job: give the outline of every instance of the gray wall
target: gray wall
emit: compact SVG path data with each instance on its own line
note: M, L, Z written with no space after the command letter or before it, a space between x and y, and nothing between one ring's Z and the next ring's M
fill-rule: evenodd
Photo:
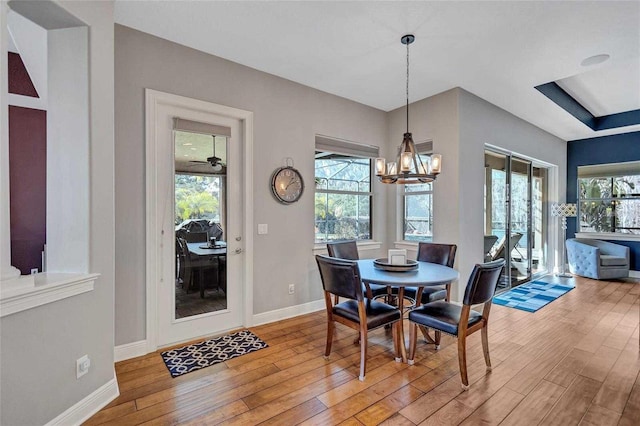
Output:
M319 91L146 34L116 24L115 30L116 166L116 346L145 339L145 179L144 89L148 88L251 111L254 115L254 233L258 223L268 223L269 235L254 235L254 315L321 299L321 289L313 256L314 238L313 228L314 206L314 136L320 134L382 147L387 133L385 112ZM293 158L307 185L301 201L285 207L276 202L270 193L269 180L274 169L282 165L285 157ZM376 183L374 240L386 241L386 192ZM289 296L287 290L290 283L296 283L296 294Z
M549 186L549 200L564 199L566 178L566 142L460 88L459 100L460 122L460 187L459 208L460 212L477 212L477 214L466 214L460 222L460 235L465 237L461 244L459 268L466 278L474 264L482 261L484 225L483 219L484 157L484 145L490 144L527 158L537 159L555 167L556 176L552 176L556 187ZM557 223L550 221L549 234L548 259L552 260L555 252L557 231Z
M94 291L4 317L0 322L2 355L0 363L1 370L0 423L4 425L36 425L48 422L114 378L113 362L114 252L113 122L113 2L62 2L61 6L91 26L90 51L91 112L90 187L90 249L89 270L102 274L95 284ZM91 371L78 381L75 374L75 360L87 353L92 359Z

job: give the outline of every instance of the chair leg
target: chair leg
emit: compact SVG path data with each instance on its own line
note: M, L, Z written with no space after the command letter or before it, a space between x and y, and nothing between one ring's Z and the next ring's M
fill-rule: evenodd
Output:
M462 384L462 390L468 390L469 388L466 360L466 337L464 334L458 336L458 352L459 366Z
M400 348L400 325L398 321L392 325L392 332L394 348L395 357L395 361L398 362L402 362L402 358Z
M486 370L491 372L492 368L490 360L488 342L488 328L486 326L481 329L482 344L485 361L486 365Z
M429 334L429 329L426 327L422 325L419 325L418 327L422 333L424 337L427 344L434 344L435 342L431 337Z
M366 324L360 324L360 344L361 350L360 371L359 380L364 382L365 378L366 367L367 349L367 328Z
M186 272L184 273L186 281L187 281L187 294L189 294L189 290L191 290L191 284L193 281L193 269L191 268L189 268L189 272Z
M408 365L414 365L414 360L417 343L417 331L418 327L416 323L410 322L409 335L410 333L410 344L408 360L407 361Z
M438 350L440 349L441 335L442 335L441 331L435 330L434 331L434 337L435 349Z
M335 326L333 321L329 319L327 326L327 338L325 352L325 356L324 354L325 359L328 359L329 355L330 355L332 346L333 334Z

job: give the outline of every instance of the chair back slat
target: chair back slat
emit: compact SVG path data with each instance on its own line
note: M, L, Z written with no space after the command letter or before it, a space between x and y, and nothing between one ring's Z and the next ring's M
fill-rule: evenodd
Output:
M352 260L359 260L358 248L355 240L351 240L349 241L343 241L339 242L327 243L327 248L329 256L336 258Z
M191 267L191 259L190 254L186 240L182 238L177 238L178 245L180 250L180 254L184 259L184 264L187 268Z
M207 232L186 232L188 233L184 234L184 238L188 243L203 242L207 242L208 240Z
M476 264L471 274L464 294L463 303L466 305L483 304L492 299L495 293L499 278L505 263L504 259L499 259L494 261L483 264Z
M316 254L316 258L324 290L338 296L360 301L364 300L364 298L358 265L355 261L345 260L330 257Z
M450 267L454 265L457 248L456 244L441 244L420 242L418 248L417 260L432 263L438 264Z

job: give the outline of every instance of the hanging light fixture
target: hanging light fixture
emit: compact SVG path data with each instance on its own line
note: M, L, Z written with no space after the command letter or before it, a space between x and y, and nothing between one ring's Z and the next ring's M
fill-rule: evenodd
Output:
M396 161L387 163L385 158L376 158L375 167L375 172L381 182L391 184L419 184L428 183L434 181L441 170L441 156L438 154L432 154L430 164L422 162L416 150L412 135L409 131L409 44L413 43L416 38L412 35L406 35L401 38L402 44L406 45L407 52L406 56L407 60L406 89L406 123L407 129L402 142L398 150Z

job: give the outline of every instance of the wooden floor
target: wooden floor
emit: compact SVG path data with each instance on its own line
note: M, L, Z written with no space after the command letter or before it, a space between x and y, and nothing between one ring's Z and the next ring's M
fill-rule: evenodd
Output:
M485 373L479 333L472 334L468 342L470 390L463 392L460 387L455 340L446 336L439 352L421 341L414 366L393 362L391 332L379 329L371 334L367 373L365 382L358 381L359 347L353 344L354 331L338 325L330 361L323 360L326 325L324 311L250 329L271 347L172 380L158 353L118 363L116 367L120 396L88 421L86 425L183 424L374 425L453 425L457 424L548 425L640 425L639 284L619 282L599 282L581 278L575 280L578 287L534 314L494 305L490 317L489 336L493 372Z

